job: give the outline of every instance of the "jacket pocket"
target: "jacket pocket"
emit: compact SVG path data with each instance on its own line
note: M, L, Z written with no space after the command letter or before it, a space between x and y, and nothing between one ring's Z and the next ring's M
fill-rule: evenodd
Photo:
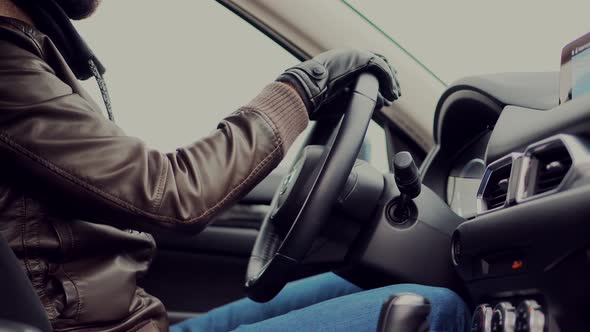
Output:
M78 324L94 323L103 323L123 320L141 308L133 306L134 299L137 288L137 277L147 270L153 249L151 241L142 234L133 234L107 226L94 224L78 220L70 220L66 221L53 219L51 222L59 240L60 246L60 256L52 275L62 286L65 299L63 308L60 312L58 319L74 321Z
M61 287L63 293L63 297L57 297L63 299L60 303L55 303L60 318L67 318L76 319L81 309L80 307L79 294L75 283L71 277L67 275L62 265L52 265L48 271L48 275L56 280Z
M130 306L135 295L136 283L135 271L126 264L124 257L106 257L99 259L91 259L63 264L54 272L53 276L61 284L65 298L63 309L58 318L72 320L78 323L95 323L121 320L129 316L136 309Z

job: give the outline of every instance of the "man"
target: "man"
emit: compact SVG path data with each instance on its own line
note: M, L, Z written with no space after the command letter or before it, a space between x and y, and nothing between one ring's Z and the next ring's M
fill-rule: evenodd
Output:
M290 69L269 85L249 104L227 117L211 135L170 155L149 149L139 139L126 136L113 122L101 116L99 108L77 82L92 76L98 78L106 107L112 120L108 94L101 75L104 69L76 32L69 20L90 17L100 0L0 0L0 158L4 167L0 180L0 231L19 258L37 293L55 330L82 331L164 331L168 329L165 310L161 302L136 286L137 278L146 272L156 246L149 232L168 229L186 232L199 232L217 214L249 191L277 165L289 147L323 103L334 97L361 72L369 70L379 78L381 95L386 102L393 102L400 94L393 71L384 59L369 52L357 51L331 51ZM172 328L185 331L210 330L232 330L240 326L255 330L300 329L314 325L314 329L375 329L378 311L382 301L396 291L407 290L425 294L435 306L431 327L463 328L466 312L460 299L450 291L412 285L390 287L366 292L331 273L292 283L274 300L266 304L255 304L248 300L238 301ZM354 318L346 310L365 314Z

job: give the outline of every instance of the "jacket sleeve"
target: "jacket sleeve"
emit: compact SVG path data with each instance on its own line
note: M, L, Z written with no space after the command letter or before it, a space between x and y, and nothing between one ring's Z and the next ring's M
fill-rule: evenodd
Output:
M1 56L0 77L0 159L4 169L9 169L16 187L22 187L64 208L69 208L101 222L148 231L155 227L181 228L188 227L192 231L199 231L219 212L247 193L277 165L293 141L306 126L308 120L304 105L295 91L281 83L271 83L251 102L223 120L212 134L188 146L167 154L149 148L138 138L126 136L122 130L93 109L91 105L60 80L44 61L31 53L15 51Z

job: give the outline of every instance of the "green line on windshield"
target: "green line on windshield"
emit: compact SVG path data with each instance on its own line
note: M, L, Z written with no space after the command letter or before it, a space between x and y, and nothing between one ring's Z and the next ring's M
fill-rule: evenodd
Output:
M444 81L433 72L423 63L415 56L412 54L399 43L395 40L388 34L361 12L358 10L346 0L341 0L343 3L364 20L385 37L399 48L425 70L433 77L446 87L448 85Z

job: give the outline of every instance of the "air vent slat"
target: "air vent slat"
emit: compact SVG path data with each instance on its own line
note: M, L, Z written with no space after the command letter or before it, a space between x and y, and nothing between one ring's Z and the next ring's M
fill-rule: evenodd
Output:
M572 164L572 159L566 147L561 143L550 148L542 150L532 154L532 158L537 161L537 171L534 186L533 195L538 195L553 190L559 186L567 174Z
M490 210L501 207L505 204L507 197L508 185L511 172L512 163L508 163L494 170L493 170L487 182L487 184L483 192L482 198L485 203L486 210Z
M538 187L543 186L551 185L553 184L558 185L564 177L565 173L562 173L557 176L549 177L539 177L539 181L538 179L537 184Z
M506 195L506 189L502 188L499 188L495 190L489 195L492 197L500 195Z
M488 201L488 209L493 209L501 206L505 203L506 197L506 195L505 195L494 198Z
M560 185L562 179L560 178L556 179L551 179L551 181L544 181L541 183L537 183L537 193L541 192L545 192L550 190Z
M488 198L488 202L491 204L493 204L499 202L503 202L506 198L506 194L502 194L491 198Z

